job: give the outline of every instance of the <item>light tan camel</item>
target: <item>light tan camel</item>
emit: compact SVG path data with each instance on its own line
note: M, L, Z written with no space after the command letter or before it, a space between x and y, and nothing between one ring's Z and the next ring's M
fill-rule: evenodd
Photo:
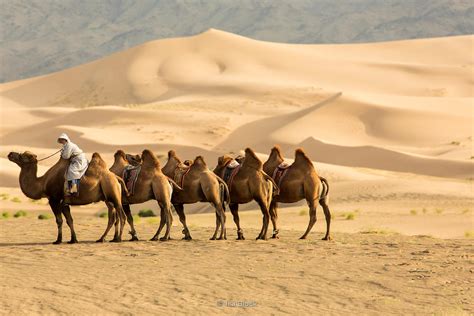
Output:
M273 179L264 172L262 168L262 163L251 149L247 148L245 151L245 156L240 168L233 178L232 182L229 186L230 196L230 202L229 206L233 216L234 221L237 227L237 239L241 240L245 239L240 225L240 221L238 211L239 204L243 204L255 200L258 204L263 215L262 228L256 239L261 239L266 240L268 226L270 218L269 209L274 191L277 187ZM233 158L227 155L218 158L218 164L214 172L223 179L226 167Z
M61 213L63 214L70 229L71 233L71 239L68 243L78 243L73 225L73 219L71 215L69 205L83 205L103 201L109 202L114 206L109 211L108 225L104 233L98 241L103 241L110 229L115 224L115 233L112 242L117 242L121 241L125 217L121 202L122 196L122 189L126 194L128 193L122 180L108 170L106 164L97 152L93 154L87 170L80 182L78 195L65 197L64 192L65 172L69 164L69 160L61 159L54 165L41 177L37 177L37 155L27 151L22 154L13 152L8 155L9 160L15 163L21 168L19 180L22 192L28 197L32 199L48 198L50 206L55 216L58 230L57 240L53 244L58 244L62 242L62 225L63 221Z
M170 239L170 230L172 221L171 208L171 198L173 190L182 191L182 188L172 180L162 173L159 160L156 157L150 150L144 150L141 155L130 155L119 149L114 156L114 163L110 169L115 174L122 177L125 168L129 165L140 165L141 169L135 184L133 195L123 198L123 207L129 224L131 228L132 240L138 240L137 234L133 224L133 219L130 208L130 204L136 204L145 202L153 199L157 201L161 211L161 217L159 229L151 240L156 241L166 223L166 230L165 235L159 239L165 241Z
M211 240L220 239L218 240L226 239L225 216L225 203L228 203L229 191L225 182L208 169L203 157L197 156L192 162L188 161L189 166L182 163L173 149L168 152L168 161L162 170L164 174L173 179L177 173L182 172L186 174L182 180L182 185L183 191L175 191L172 197L172 201L183 227L184 239L191 240L192 238L186 223L186 219L184 211L184 204L191 204L199 202L209 202L215 208L216 216L216 228ZM219 237L217 238L219 228L221 229Z
M328 204L328 196L329 186L326 179L319 176L316 171L311 160L306 155L302 149L295 150L295 159L293 164L288 167L278 184L280 190L279 195L274 197L270 209L270 213L274 230L272 238L278 238L277 220L278 216L277 211L278 203L294 203L304 199L306 200L309 207L309 214L310 218L306 231L300 238L305 239L311 230L316 221L316 211L318 200L323 209L326 221L327 230L323 240L330 240L330 230L331 216ZM284 160L278 145L272 148L270 156L263 166L264 171L272 176L276 175L275 170Z

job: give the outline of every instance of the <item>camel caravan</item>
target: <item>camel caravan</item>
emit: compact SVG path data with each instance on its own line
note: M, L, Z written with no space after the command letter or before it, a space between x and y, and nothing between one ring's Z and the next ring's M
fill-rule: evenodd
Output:
M245 240L238 213L239 205L255 201L262 212L262 227L256 239L267 240L270 221L273 228L270 238L279 239L278 218L278 203L295 203L305 199L309 208L309 222L306 230L300 239L306 239L316 221L316 211L318 203L322 207L326 222L326 233L322 240L330 240L331 215L328 205L329 186L326 179L318 175L312 162L302 149L297 149L292 165L285 161L278 146L273 147L266 162L262 162L251 148L245 149L245 154L234 157L227 154L218 158L217 166L211 171L201 155L192 160L181 161L174 150L169 150L166 164L162 168L158 156L146 148L141 154L133 155L120 150L115 153L113 165L108 169L106 163L98 153L93 153L91 161L86 161L83 151L64 134L57 139L63 146L60 159L41 177L37 177L38 160L36 155L28 151L22 153L10 152L7 158L21 168L19 179L21 191L28 197L35 200L46 197L57 221L57 238L54 244L60 244L62 240L62 226L64 217L71 233L70 243L78 243L69 206L82 205L104 201L108 210L108 223L106 229L97 242L104 242L110 230L114 225L114 236L111 242L121 242L126 221L130 227L131 241L139 240L133 221L130 205L155 200L160 208L160 224L151 241L165 241L170 239L170 231L173 219L172 208L175 210L183 227L183 239L188 240L192 239L186 220L184 205L200 202L210 203L215 210L216 224L211 240L227 240L225 211L228 206L237 229L237 240ZM161 231L166 227L164 235L160 237Z

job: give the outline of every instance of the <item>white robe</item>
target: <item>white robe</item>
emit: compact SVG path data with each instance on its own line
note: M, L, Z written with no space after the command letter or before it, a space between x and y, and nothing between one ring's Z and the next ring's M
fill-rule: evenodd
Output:
M63 145L61 152L61 158L66 159L70 159L70 163L65 175L67 181L79 179L84 175L86 171L88 166L88 162L85 155L81 149L75 144L70 141L69 137L65 134L61 134L59 138L66 139L67 143Z

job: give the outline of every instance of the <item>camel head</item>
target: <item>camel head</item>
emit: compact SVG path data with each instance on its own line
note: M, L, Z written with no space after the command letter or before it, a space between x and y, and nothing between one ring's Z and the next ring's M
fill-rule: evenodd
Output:
M8 155L8 159L13 162L17 164L18 166L23 167L29 164L36 164L37 162L37 156L29 151L25 151L25 152L21 154L22 153L10 152Z
M126 154L125 157L129 164L133 165L134 166L140 165L143 161L141 156L137 154L135 155L130 154Z
M187 166L191 166L193 164L193 160L188 159L184 161L183 164Z
M144 149L141 156L142 165L146 167L146 166L151 167L149 166L160 169L160 163L156 155L151 151L147 149Z
M225 154L224 156L220 156L218 159L218 166L222 166L222 167L227 165L233 158L229 155Z

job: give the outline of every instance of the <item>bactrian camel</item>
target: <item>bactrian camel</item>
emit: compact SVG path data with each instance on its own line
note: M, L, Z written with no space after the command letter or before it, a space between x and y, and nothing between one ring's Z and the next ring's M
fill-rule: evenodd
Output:
M225 203L228 202L229 192L225 182L209 170L202 156L198 156L192 161L188 161L188 164L183 164L173 149L168 152L168 160L166 164L162 169L163 173L173 179L177 173L182 173L186 175L182 179L182 185L183 191L174 191L172 198L172 202L182 224L183 228L184 239L188 240L192 239L186 223L186 219L184 211L184 204L191 204L199 202L209 202L215 208L216 216L216 228L211 240L220 239L226 239L225 218ZM217 237L219 229L221 229L219 237Z
M318 175L311 161L302 149L295 150L295 158L293 164L287 168L285 172L278 182L279 188L279 194L273 198L270 208L270 213L274 230L272 238L278 238L278 231L277 224L278 212L277 214L278 203L294 203L304 199L306 200L309 208L309 221L308 226L305 232L300 239L305 239L316 222L316 211L318 200L323 209L326 221L326 233L323 240L330 240L330 230L331 216L328 204L328 195L329 187L326 180ZM266 173L273 176L276 175L275 171L284 161L280 148L276 146L272 148L269 159L264 163L263 168Z
M181 191L182 189L172 180L163 174L161 170L160 163L156 156L149 150L144 150L141 156L137 155L131 155L127 154L122 150L118 150L114 156L114 163L110 169L115 174L121 177L125 169L130 163L135 164L140 164L141 169L135 184L133 194L123 198L123 207L129 224L131 228L132 240L138 240L137 234L133 224L133 219L130 208L130 204L134 204L143 203L152 199L156 200L161 210L161 218L160 225L155 235L151 240L158 240L161 231L166 223L166 231L164 236L159 239L163 241L170 239L170 230L172 222L171 207L171 197L174 190Z
M69 164L69 160L61 159L54 165L41 177L37 177L38 161L36 155L28 151L23 153L10 152L8 156L9 160L17 164L21 169L19 179L21 191L29 198L33 199L48 198L50 206L55 216L58 230L57 238L54 244L58 244L62 242L62 227L63 221L62 216L63 214L71 232L71 239L68 243L77 243L76 235L73 224L73 219L70 210L69 205L84 205L101 201L105 201L112 204L113 208L109 209L108 224L106 229L99 241L105 240L104 239L111 228L115 223L115 233L112 242L120 242L125 221L125 216L121 203L123 190L127 194L125 186L122 180L108 170L106 164L97 152L93 154L87 170L80 182L78 195L72 196L65 196L64 192L65 172Z
M262 228L256 239L267 240L267 232L270 218L269 211L272 197L277 188L272 178L265 173L262 168L263 164L251 149L247 148L245 151L245 156L240 168L233 178L232 182L229 186L230 196L230 202L229 207L232 213L234 221L237 227L237 240L245 240L242 228L240 226L240 221L238 211L239 204L243 204L255 200L258 204L263 215ZM225 155L218 158L218 164L214 170L217 175L223 178L226 167L232 160L233 158L227 155Z

